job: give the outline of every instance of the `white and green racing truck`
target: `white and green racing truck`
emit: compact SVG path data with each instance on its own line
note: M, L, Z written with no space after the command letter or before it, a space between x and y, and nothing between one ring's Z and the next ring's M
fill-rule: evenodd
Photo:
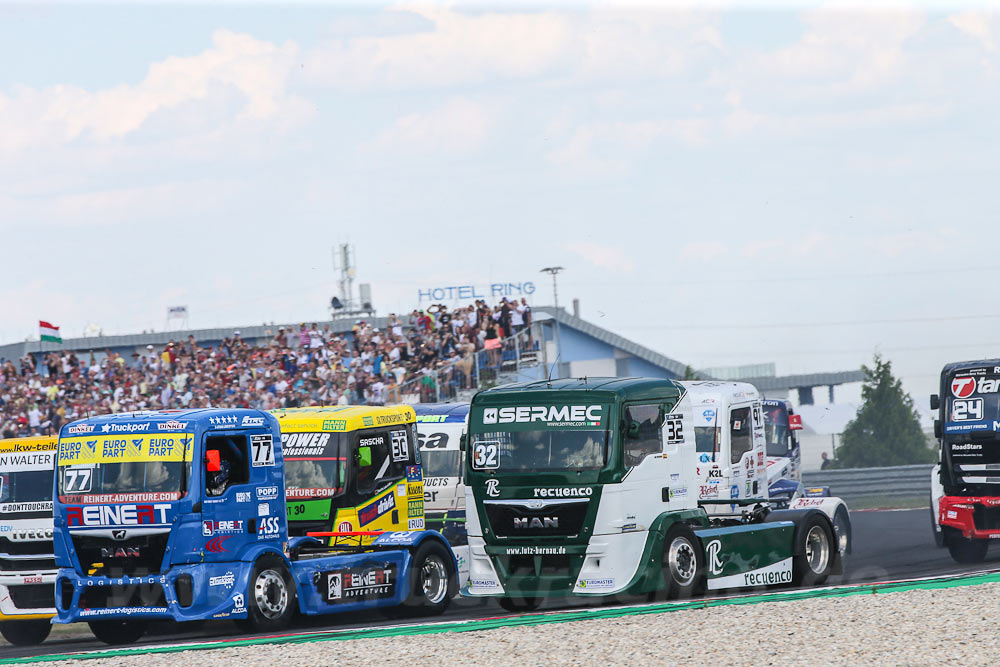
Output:
M719 387L697 387L662 378L587 378L518 383L479 392L471 404L465 473L470 570L466 596L494 596L506 610L534 609L545 597L647 594L686 597L700 591L784 584L809 585L822 583L829 575L842 572L845 547L824 504L830 499L813 499L817 505L773 511L767 500L760 397L752 385L727 384L715 406L725 418L727 437L717 432L708 460L698 450L694 404L708 398L708 389L720 396ZM718 478L718 496L701 490Z

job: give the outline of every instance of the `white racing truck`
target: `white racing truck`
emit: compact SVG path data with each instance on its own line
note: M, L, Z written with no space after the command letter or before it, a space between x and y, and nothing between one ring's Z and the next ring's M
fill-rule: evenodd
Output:
M50 620L54 614L54 589L57 572L53 552L53 520L52 500L54 457L57 440L53 437L0 440L0 633L10 643L23 646L39 644L45 640L51 629Z
M841 553L850 553L851 539L851 521L845 501L830 496L827 488L803 489L800 481L798 445L792 434L787 414L773 415L778 407L786 409L783 401L763 401L753 384L716 381L686 381L680 383L687 391L692 404L696 445L698 456L699 500L746 499L767 498L773 506L783 509L815 508L824 512L833 523ZM716 505L708 508L709 514L736 510L736 503L730 506ZM768 455L772 440L783 445L780 451L771 449L776 456Z
M416 413L418 439L424 478L424 503L427 528L440 531L448 541L455 555L458 565L459 586L465 586L468 580L469 572L468 542L466 528L466 497L462 474L463 468L463 455L460 444L466 432L469 409L469 403L440 403L436 404L418 404L413 406Z

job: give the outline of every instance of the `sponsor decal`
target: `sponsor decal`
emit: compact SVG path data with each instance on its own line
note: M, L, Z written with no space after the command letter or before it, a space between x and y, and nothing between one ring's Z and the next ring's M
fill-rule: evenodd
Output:
M716 467L713 467L708 470L708 478L711 479L715 478L720 480L722 477L722 472L720 468Z
M483 424L500 424L521 423L526 424L541 423L547 426L601 426L603 406L599 405L568 405L554 406L527 406L492 408L483 408Z
M562 555L566 554L566 546L517 546L515 547L507 547L505 550L506 555Z
M157 429L161 431L177 431L186 429L188 423L175 420L171 420L166 422L157 423Z
M593 493L593 488L589 487L565 487L561 488L534 488L534 497L539 498L543 498L548 497L552 498L557 497L590 497Z
M69 506L65 507L68 527L81 526L142 525L154 526L169 525L167 511L171 508L171 504L161 503L144 504Z
M122 541L126 539L127 535L127 531L123 529L112 530L112 538L117 541Z
M628 532L637 531L637 523L628 523L623 525L621 529L623 533Z
M102 559L141 558L140 548L136 546L131 547L121 546L116 547L101 547L100 551Z
M262 517L270 515L270 505L267 503L258 503L258 516Z
M963 376L953 378L951 384L951 390L954 397L961 399L967 398L974 393L984 394L1000 392L1000 378Z
M117 423L113 424L105 424L100 429L102 433L133 433L150 430L151 423L126 423L122 424Z
M448 415L416 415L416 423L442 423L446 421Z
M380 566L359 567L321 573L317 587L327 602L331 604L364 600L373 600L391 598L395 595L396 565L391 563Z
M406 484L406 495L413 497L420 496L424 494L424 489L426 485L422 485L418 483L416 484Z
M271 434L258 434L250 436L250 440L252 463L252 467L272 467L275 465L273 439Z
M342 521L338 526L338 532L352 532L353 530L352 524L348 521Z
M167 607L114 607L112 608L97 608L81 609L77 612L79 617L122 616L145 615L167 614Z
M0 453L0 471L5 472L16 472L24 470L28 471L35 470L51 470L53 466L54 452L48 451L49 452L29 453Z
M687 487L680 487L676 488L670 488L670 499L672 500L676 498L683 498L687 497L688 492Z
M731 486L730 493L730 498L738 498L739 496L739 486L735 484Z
M91 438L63 438L59 441L58 462L59 466L81 464L135 462L162 461L182 461L186 452L191 452L193 445L192 434L182 433L175 434L139 435L130 437L108 436L99 435Z
M385 425L393 425L406 423L406 413L397 413L395 414L381 414L375 416L375 423L380 426Z
M205 543L205 551L212 553L219 553L228 552L228 549L224 545L225 541L232 537L232 535L226 535L224 536L214 537L214 538Z
M485 483L487 496L488 495L492 497L497 497L500 495L499 486L499 481L495 478L490 478L492 479L487 479Z
M559 525L558 517L513 517L513 529L557 529Z
M173 501L180 498L180 492L140 492L136 493L94 494L68 495L61 495L60 500L65 503L86 504L106 504L152 502Z
M587 589L607 589L614 588L615 584L615 580L612 578L604 578L600 579L581 579L578 584L578 588Z
M424 510L424 505L422 495L419 499L409 500L407 502L407 517L422 517Z
M70 426L66 429L68 434L86 434L93 433L95 426L92 424L80 424Z
M292 459L300 457L333 456L339 452L333 451L327 452L327 447L331 439L331 433L282 433L282 449L286 459Z
M371 416L364 416L362 420L364 426L369 427L373 426L374 424L373 420Z
M235 584L235 577L233 571L227 571L224 575L209 577L209 587L224 586L230 588Z
M258 528L258 539L274 539L280 536L280 522L278 516L261 517Z
M414 518L408 519L408 530L424 530L424 520L421 516L421 518Z
M243 520L203 520L203 536L211 536L217 534L239 534L244 532L245 525Z
M236 491L236 503L249 503L251 500L251 492L247 491Z
M711 574L716 575L720 574L722 572L724 565L720 557L721 543L719 540L712 540L706 547L706 552L709 562L708 564Z
M26 576L22 578L24 584L41 584L44 579L40 576Z
M422 472L422 467L419 465L411 465L406 467L406 478L408 482L418 482L423 480Z
M220 416L216 416L209 419L210 424L217 428L236 428L238 421L238 417L234 415L222 415Z
M245 598L242 593L238 593L233 596L233 608L231 613L235 614L242 613L246 613L245 602Z
M388 494L382 498L371 503L363 508L359 509L358 514L359 525L362 527L374 521L378 518L396 507L395 498L394 494Z
M275 500L278 496L278 486L264 486L256 488L256 496L258 500Z
M321 427L322 431L342 431L346 430L347 424L347 420L323 420Z
M241 428L262 427L265 425L265 417L258 417L244 416L241 422Z
M707 453L701 453L699 456L699 462L704 463L710 462L712 459L712 455Z
M496 588L500 587L499 583L495 580L491 579L474 579L470 578L469 582L471 588Z
M17 513L38 512L52 512L53 501L37 501L35 502L5 503L0 504L0 515L5 515Z
M824 500L819 498L797 498L791 508L796 509L810 507L819 507L824 504Z
M707 499L718 498L719 485L704 485L700 486L699 499Z

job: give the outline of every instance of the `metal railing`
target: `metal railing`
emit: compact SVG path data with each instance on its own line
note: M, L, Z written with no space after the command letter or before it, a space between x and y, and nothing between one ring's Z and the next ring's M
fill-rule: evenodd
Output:
M886 497L903 498L928 498L930 491L931 471L934 465L926 464L904 466L815 471L803 473L803 485L808 486L829 486L833 495L848 501L864 498Z
M428 369L420 376L407 381L397 387L389 398L390 402L415 403L437 402L458 400L463 392L472 392L498 383L503 375L520 375L524 368L542 363L540 326L534 323L520 332L500 340L494 349L481 349L453 362L443 364L432 369Z

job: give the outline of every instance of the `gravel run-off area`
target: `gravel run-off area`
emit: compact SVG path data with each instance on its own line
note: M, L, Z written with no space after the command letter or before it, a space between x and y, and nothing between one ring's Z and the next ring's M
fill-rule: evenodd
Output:
M990 664L1000 655L1000 582L973 586L731 606L470 632L453 632L415 636L243 647L40 664L88 667L214 665L283 667L341 664L404 665L427 664L518 665L563 664L580 665L625 664L731 665L844 664L893 665Z

